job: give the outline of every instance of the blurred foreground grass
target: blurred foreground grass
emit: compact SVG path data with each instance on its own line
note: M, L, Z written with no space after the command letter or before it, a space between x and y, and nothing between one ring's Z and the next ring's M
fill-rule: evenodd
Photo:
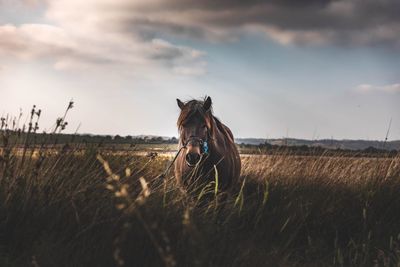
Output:
M391 153L390 157L379 156L357 157L340 154L298 156L290 152L267 156L257 155L242 155L242 180L229 192L222 192L212 183L200 188L183 189L176 185L172 172L164 179L158 178L171 159L169 154L149 157L130 148L105 150L100 144L80 145L71 147L57 144L58 135L67 125L65 120L67 113L74 105L71 100L63 117L58 118L53 132L43 136L46 146L35 141L41 111L33 107L27 127L18 128L21 115L9 124L9 120L2 117L0 132L0 266L271 266L400 266L400 155Z
M51 154L45 149L24 156L13 153L12 147L6 144L0 152L0 266L236 266L397 266L400 255L400 157L384 158L364 158L284 155L270 156L248 155L242 157L243 170L242 181L230 193L216 192L212 184L204 190L183 191L178 188L171 174L164 180L157 178L171 159L166 157L147 158L128 151L117 153L105 153L95 147L77 151L60 149Z

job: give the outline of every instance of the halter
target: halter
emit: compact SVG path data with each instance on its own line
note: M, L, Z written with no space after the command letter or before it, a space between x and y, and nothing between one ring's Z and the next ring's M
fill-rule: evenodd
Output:
M208 154L209 152L209 148L207 139L205 140L202 139L198 137L193 136L189 138L186 143L182 146L186 148L188 144L196 145L199 144L200 148L200 154Z
M171 167L174 163L180 154L182 150L186 148L189 143L198 142L200 146L200 152L201 158L199 162L203 159L204 156L208 156L209 152L209 148L208 141L210 139L212 139L210 135L209 129L207 127L207 135L206 140L204 140L198 137L193 136L188 139L186 143L183 143L183 146L179 149L171 163L169 165L164 172L159 177L163 179L165 178L167 174Z

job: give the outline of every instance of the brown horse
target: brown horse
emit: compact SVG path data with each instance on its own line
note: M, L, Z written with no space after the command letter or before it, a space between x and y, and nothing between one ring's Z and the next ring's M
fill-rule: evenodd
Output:
M175 176L180 184L187 185L203 185L209 182L218 180L218 185L220 189L225 190L229 188L234 184L238 182L241 169L241 163L238 151L235 145L233 135L229 128L223 124L220 120L213 116L211 98L207 97L204 101L200 100L191 100L185 103L177 99L178 106L181 110L177 123L180 135L179 142L179 154L175 162Z

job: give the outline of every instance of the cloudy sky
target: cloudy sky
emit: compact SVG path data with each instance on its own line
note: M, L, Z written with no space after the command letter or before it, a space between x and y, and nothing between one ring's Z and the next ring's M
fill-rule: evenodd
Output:
M175 123L179 112L175 98L185 100L210 95L213 99L215 115L228 125L237 137L277 137L357 139L384 139L391 117L392 123L389 139L400 139L400 2L396 0L352 0L340 1L318 0L297 1L293 0L248 1L230 0L84 0L0 0L0 115L18 115L20 107L27 114L34 103L43 110L41 126L47 130L62 113L72 97L76 103L68 118L71 133L81 124L80 133L133 135L148 134L177 136Z

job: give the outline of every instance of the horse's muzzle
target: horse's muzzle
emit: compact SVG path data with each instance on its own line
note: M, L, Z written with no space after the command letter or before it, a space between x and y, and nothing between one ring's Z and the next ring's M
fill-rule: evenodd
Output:
M201 157L200 154L196 153L187 153L185 158L186 160L186 162L189 167L193 167L197 165L200 160Z

